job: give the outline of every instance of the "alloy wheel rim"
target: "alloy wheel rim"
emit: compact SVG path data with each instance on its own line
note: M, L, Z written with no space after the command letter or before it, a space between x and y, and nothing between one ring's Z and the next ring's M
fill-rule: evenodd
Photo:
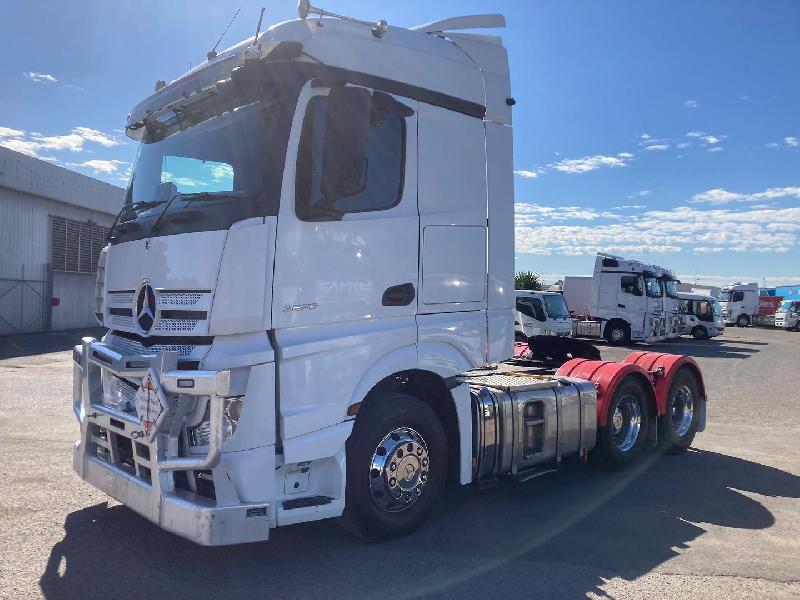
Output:
M641 409L637 397L632 394L626 394L620 399L615 408L611 421L613 438L619 450L623 452L628 452L634 447L638 439L641 428Z
M683 385L677 389L673 396L670 409L673 426L675 432L678 437L682 437L686 435L690 429L693 417L694 401L693 392L689 386Z
M410 509L419 499L428 481L430 464L427 446L423 437L414 429L407 427L400 427L389 432L376 447L370 463L369 483L372 499L378 507L387 512L401 512Z

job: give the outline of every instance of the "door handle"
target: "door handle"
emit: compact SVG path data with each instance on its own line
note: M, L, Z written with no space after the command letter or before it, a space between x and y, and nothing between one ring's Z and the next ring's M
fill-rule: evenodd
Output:
M618 302L618 308L625 308L625 305L623 304L619 304Z
M383 293L382 302L382 306L407 306L411 304L415 298L415 286L411 283L406 283L387 288Z

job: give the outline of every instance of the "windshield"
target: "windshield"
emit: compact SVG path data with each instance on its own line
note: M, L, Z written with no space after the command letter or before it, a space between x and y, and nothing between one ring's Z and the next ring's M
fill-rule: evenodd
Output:
M777 310L783 312L788 311L791 309L792 305L792 301L790 300L785 300L780 303L780 304Z
M670 298L678 298L678 294L677 283L675 280L665 280L665 287L666 295Z
M191 118L176 113L171 123L160 122L148 130L140 146L117 226L112 234L112 243L160 235L226 229L234 222L251 217L277 214L287 138L291 117L283 101L265 100L234 108L193 125ZM188 123L185 128L180 127L183 117Z
M565 318L569 317L567 306L562 295L560 294L547 294L543 296L547 314L552 318Z
M720 292L718 299L719 302L729 302L731 297L731 292Z
M654 277L645 277L645 283L646 293L648 297L656 298L660 298L662 296L662 292L660 283L658 279Z
M717 301L712 301L711 303L713 312L716 317L722 317L722 309L720 305Z

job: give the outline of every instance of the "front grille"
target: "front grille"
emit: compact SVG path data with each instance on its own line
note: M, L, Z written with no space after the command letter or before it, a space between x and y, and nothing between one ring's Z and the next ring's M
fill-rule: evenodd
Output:
M168 291L160 291L159 296L160 302L166 305L186 307L189 306L196 306L207 292L190 292Z
M183 290L155 289L156 321L151 333L166 335L204 335L207 331L209 314L211 310L212 294L211 290ZM113 290L108 292L107 321L112 329L132 333L138 332L135 316L136 291L132 290Z
M179 332L186 333L194 331L199 321L198 320L176 319L160 319L155 327L155 331L162 332Z
M134 356L152 354L156 354L163 351L173 351L178 352L180 358L200 361L210 349L210 345L180 344L156 344L146 347L139 341L111 333L107 344L115 351L127 356Z

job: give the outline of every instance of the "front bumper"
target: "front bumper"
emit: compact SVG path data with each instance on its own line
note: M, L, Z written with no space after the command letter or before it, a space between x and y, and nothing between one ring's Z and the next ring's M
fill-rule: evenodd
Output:
M196 475L201 472L208 478L220 462L223 437L222 418L222 402L228 391L229 371L177 371L177 353L166 352L156 355L125 356L93 338L84 338L81 345L74 348L73 411L81 426L81 438L73 448L73 467L80 477L159 526L201 545L222 545L268 540L272 516L270 503L241 502L230 489L204 495L197 485ZM157 430L148 436L135 412L119 410L104 403L104 380L111 376L129 381L142 379L151 367L155 371L169 406L168 414L156 424ZM192 405L202 398L210 402L211 436L206 455L181 457L181 447L185 445L184 423Z

